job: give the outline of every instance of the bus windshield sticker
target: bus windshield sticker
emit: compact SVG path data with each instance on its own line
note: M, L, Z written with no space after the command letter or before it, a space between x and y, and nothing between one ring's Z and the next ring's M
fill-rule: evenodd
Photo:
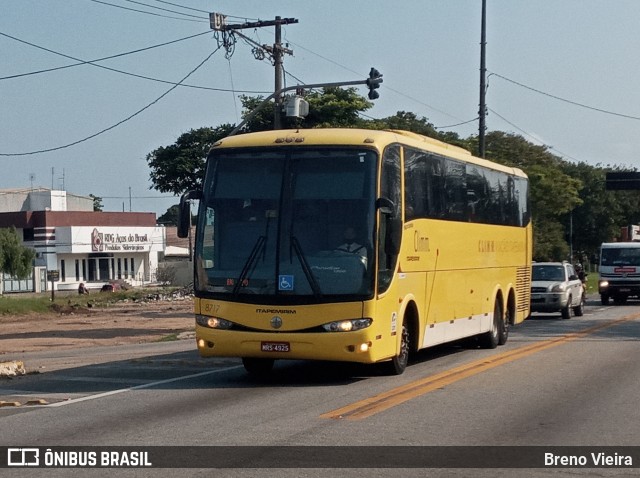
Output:
M280 274L279 279L278 287L280 291L293 291L294 289L294 276L292 275L281 275Z

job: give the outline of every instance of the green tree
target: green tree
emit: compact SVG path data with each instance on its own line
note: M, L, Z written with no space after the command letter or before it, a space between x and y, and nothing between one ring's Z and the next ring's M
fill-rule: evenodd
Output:
M246 123L240 131L244 133L270 130L274 129L274 102L269 102L263 105L264 97L260 96L254 97L243 95L239 96L243 109L242 118L245 119L254 111L254 115Z
M15 227L9 228L0 228L0 271L8 274L19 279L25 279L31 274L35 253L32 249L22 246Z
M179 217L179 205L174 205L169 207L165 213L157 219L157 223L169 226L177 226Z
M433 125L424 117L419 117L414 113L402 111L398 111L395 115L372 122L375 127L381 129L389 129L404 130L430 137L437 139L440 139L440 135Z
M203 179L206 157L211 147L215 142L228 135L233 128L233 125L227 124L215 128L207 127L192 130L179 136L175 144L158 148L147 155L146 159L151 169L150 176L154 188L161 192L179 195L189 190L199 188Z
M307 128L332 127L361 127L367 123L360 118L360 113L368 110L373 106L372 102L359 95L356 88L342 88L332 87L309 93L305 98L309 103L309 113L302 123L302 127Z
M569 238L577 255L590 257L598 252L600 244L618 236L620 230L619 225L624 219L624 208L617 195L605 190L605 170L600 167L594 167L581 162L576 164L566 162L563 167L564 172L572 177L579 179L584 186L580 191L581 204L577 205L573 210L565 214L563 223L567 225Z
M93 211L101 211L103 210L102 197L99 197L89 193L89 197L91 197L93 201Z
M316 128L321 127L352 127L365 126L366 122L360 118L359 114L371 108L374 104L358 94L356 88L344 88L330 87L308 93L304 98L309 104L309 114L303 120L290 118L282 116L282 124L286 127ZM273 130L274 110L273 101L263 105L264 97L253 97L242 95L240 99L243 107L243 118L245 118L257 108L261 108L247 121L241 132L251 132Z
M432 138L470 150L471 146L470 141L460 138L458 134L454 132L440 132L425 117L419 117L414 113L403 111L398 111L395 115L380 119L368 121L366 127L377 129L405 130Z
M535 260L559 260L568 259L569 253L566 218L568 213L583 203L579 193L583 186L580 179L571 176L563 171L564 162L558 157L549 152L545 146L538 146L526 141L522 136L494 131L486 135L486 158L502 164L522 169L529 177L530 185L530 197L534 236L533 255Z
M616 202L621 211L621 216L617 224L618 227L612 230L612 235L607 238L607 240L615 239L620 237L620 228L627 226L640 224L640 193L635 190L630 190L626 191L605 191L613 199L611 200ZM638 172L638 168L615 167L607 166L606 172Z

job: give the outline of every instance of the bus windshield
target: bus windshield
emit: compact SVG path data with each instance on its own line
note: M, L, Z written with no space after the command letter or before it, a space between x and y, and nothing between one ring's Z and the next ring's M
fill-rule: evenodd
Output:
M209 159L200 207L198 234L196 241L196 288L206 296L242 302L279 304L358 300L372 297L374 278L373 272L374 214L377 154L370 150L354 148L281 148L268 149L214 150Z

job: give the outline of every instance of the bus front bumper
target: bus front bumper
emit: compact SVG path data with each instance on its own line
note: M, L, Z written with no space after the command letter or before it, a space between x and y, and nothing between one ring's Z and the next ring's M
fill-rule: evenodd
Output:
M395 354L395 342L392 347L390 340L386 351L380 336L372 337L372 332L366 329L349 332L328 332L324 333L282 332L277 333L218 330L196 325L196 344L201 357L242 357L303 360L318 360L372 363L390 358Z

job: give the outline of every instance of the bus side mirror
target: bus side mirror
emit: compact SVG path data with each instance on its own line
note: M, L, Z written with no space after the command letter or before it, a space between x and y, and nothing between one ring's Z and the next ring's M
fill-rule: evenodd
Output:
M393 201L385 197L381 197L376 200L376 207L384 217L385 226L384 229L385 233L384 248L386 255L394 256L398 254L400 250L401 237L402 233L402 226L401 219L396 212L396 207Z
M381 197L376 200L376 209L380 210L381 213L388 216L394 214L395 206L393 202L389 198Z
M198 190L191 190L182 195L179 206L179 214L178 221L177 236L181 238L185 238L189 236L189 232L191 224L191 218L190 201L196 199L202 199L202 192Z

